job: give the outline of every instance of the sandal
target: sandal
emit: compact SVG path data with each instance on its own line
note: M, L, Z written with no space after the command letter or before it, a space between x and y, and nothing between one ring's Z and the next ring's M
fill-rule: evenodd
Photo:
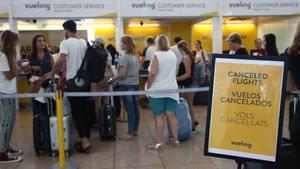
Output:
M82 147L81 142L80 142L76 144L75 148L78 152L83 153L90 153L91 150L91 146L89 146L85 148Z
M161 143L157 143L155 144L149 144L147 147L148 150L158 150L156 151L162 150L163 144Z
M173 144L174 142L174 138L171 136L169 136L168 140L167 145Z
M181 145L179 141L177 140L178 141L173 141L173 143L172 143L175 148L179 148Z
M124 141L129 141L134 139L134 135L125 135L121 137L120 136L119 140Z

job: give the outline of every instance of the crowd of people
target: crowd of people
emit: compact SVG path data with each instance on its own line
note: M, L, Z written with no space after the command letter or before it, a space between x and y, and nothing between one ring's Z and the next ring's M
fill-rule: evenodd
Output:
M72 20L68 20L63 25L65 34L65 38L60 45L58 58L54 59L47 49L46 40L43 35L36 35L32 41L32 52L29 65L17 67L16 62L16 47L19 42L19 37L17 33L9 30L2 32L0 45L0 94L12 94L16 93L16 77L19 71L23 71L30 72L40 77L40 80L34 84L33 91L37 92L46 88L50 80L57 74L61 75L67 80L71 79L76 75L77 71L80 67L88 47L87 42L77 36L77 32L76 23ZM207 52L203 49L200 39L194 42L196 51L192 51L188 43L178 36L174 40L175 45L171 47L169 39L166 35L160 35L155 38L150 36L146 39L147 45L143 52L144 60L143 68L149 71L148 79L145 90L159 90L185 88L194 88L200 85L194 81L194 71L197 64L202 64L209 67L211 59ZM107 67L105 71L105 77L98 81L93 81L91 85L91 91L108 91L108 78L114 83L118 83L118 87L120 91L139 91L139 71L140 67L135 44L133 38L129 35L124 35L119 43L122 51L119 53L114 46L110 44L105 49L105 43L103 39L99 37L93 41L93 45L97 50L107 52ZM180 143L178 137L178 122L174 113L180 97L179 93L174 93L170 94L150 94L149 99L155 122L156 139L154 143L147 145L147 149L153 149L157 150L163 148L164 144L164 132L166 121L170 127L173 137L170 143L176 147L180 147ZM23 152L15 149L10 146L10 141L15 120L16 114L15 99L0 98L0 163L21 161ZM91 125L87 110L90 110L88 97L69 97L72 114L80 140L76 145L77 152L88 153L92 150L91 137ZM120 140L128 141L133 139L138 136L140 119L139 105L136 96L122 96L121 98L128 114L128 129L126 133L120 137ZM297 30L293 43L285 52L284 56L289 56L290 60L289 69L296 87L300 89L300 25ZM280 56L276 44L276 38L274 34L267 34L262 39L256 39L255 42L256 49L250 51L251 55L260 56ZM229 55L248 55L248 51L244 48L241 36L237 33L233 33L228 36L227 41L230 50ZM196 117L193 103L194 97L194 93L185 93L181 95L187 101L192 121L192 132L195 133L200 124ZM32 98L33 115L46 111L46 104ZM95 97L95 112L98 112L100 104L110 104L109 97ZM295 134L292 140L299 143L299 137ZM68 90L68 86L64 90L71 92L73 90ZM112 72L114 67L117 73ZM296 147L298 152L300 147Z

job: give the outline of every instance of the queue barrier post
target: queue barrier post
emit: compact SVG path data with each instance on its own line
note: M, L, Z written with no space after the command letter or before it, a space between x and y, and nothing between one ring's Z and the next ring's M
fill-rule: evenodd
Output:
M62 100L62 91L58 90L57 92L56 90L56 94L57 116L57 129L58 135L59 153L59 165L61 169L64 169L65 167L65 156L64 139L63 118L62 105L63 107Z
M50 169L79 169L79 167L73 162L69 160L70 161L66 161L65 155L65 151L64 134L63 113L63 97L62 92L61 90L57 90L55 94L56 98L56 102L57 120L57 127L59 151L58 156L59 154L59 162L50 167Z

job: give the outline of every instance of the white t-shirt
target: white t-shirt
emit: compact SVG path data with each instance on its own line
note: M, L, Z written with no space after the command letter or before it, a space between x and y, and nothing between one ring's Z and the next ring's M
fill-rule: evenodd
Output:
M158 71L155 77L151 87L149 90L163 90L174 89L178 89L178 87L176 79L176 64L177 60L175 55L174 52L170 51L159 51L154 53L158 61ZM176 100L178 103L179 99L179 93L170 93L168 94L151 94L148 96L155 98L170 98ZM151 71L151 62L148 70Z
M177 45L175 45L171 47L170 50L173 51L176 56L177 60L176 72L176 76L178 74L179 66L179 65L181 62L183 57L179 50Z
M60 45L60 54L66 54L67 56L67 71L66 78L67 80L71 79L76 76L76 74L80 67L86 52L87 48L87 43L86 41L82 39L72 38L68 38L67 40L63 40Z
M153 56L156 51L156 47L154 46L149 46L146 51L145 60L146 61L151 61Z
M11 94L16 93L16 77L11 80L7 80L4 74L4 72L10 71L10 69L6 55L4 53L0 52L0 93Z
M209 58L207 52L202 49L199 51L198 50L195 58L195 63L199 63L200 62L205 63L209 61Z

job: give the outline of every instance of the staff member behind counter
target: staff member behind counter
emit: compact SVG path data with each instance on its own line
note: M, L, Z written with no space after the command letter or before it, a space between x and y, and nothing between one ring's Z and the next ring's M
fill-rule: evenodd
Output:
M230 50L229 54L232 55L248 55L248 53L246 49L242 46L242 40L241 36L237 33L233 33L228 36L227 40L226 40Z

